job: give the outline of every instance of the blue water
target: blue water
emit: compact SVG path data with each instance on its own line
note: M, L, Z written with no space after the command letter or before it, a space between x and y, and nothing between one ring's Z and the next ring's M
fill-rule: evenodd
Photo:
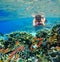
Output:
M43 29L47 28L45 29L50 29L55 25L60 23L60 18L52 18L50 17L45 19L47 19L46 24L45 26L33 27L32 23L33 19L32 17L30 18L21 18L13 20L6 20L0 21L0 32L4 34L13 32L18 31L25 31L30 33L34 33L39 30Z
M25 31L31 33L37 33L35 32L42 29L46 29L44 28L49 29L50 29L55 25L60 23L60 8L59 10L60 6L60 0L1 0L0 3L0 32L4 34L17 31ZM32 22L33 20L32 15L36 14L34 15L39 14L44 14L47 18L46 17L47 20L45 24L47 25L43 26L33 27ZM31 18L28 18L29 17Z

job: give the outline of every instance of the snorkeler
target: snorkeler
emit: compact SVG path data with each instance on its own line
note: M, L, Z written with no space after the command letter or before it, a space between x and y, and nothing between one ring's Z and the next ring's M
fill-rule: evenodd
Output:
M44 26L45 25L45 21L46 21L44 16L42 15L36 15L34 18L33 22L33 26L37 26L42 25Z

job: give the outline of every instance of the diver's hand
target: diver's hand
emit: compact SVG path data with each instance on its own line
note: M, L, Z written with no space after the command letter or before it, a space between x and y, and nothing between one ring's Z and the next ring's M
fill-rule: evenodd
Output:
M45 23L43 23L43 26L45 26Z

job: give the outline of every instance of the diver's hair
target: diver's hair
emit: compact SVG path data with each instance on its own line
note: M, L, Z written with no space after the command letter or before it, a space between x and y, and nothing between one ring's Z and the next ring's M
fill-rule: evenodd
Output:
M39 21L41 20L41 15L36 15L35 18L38 22Z

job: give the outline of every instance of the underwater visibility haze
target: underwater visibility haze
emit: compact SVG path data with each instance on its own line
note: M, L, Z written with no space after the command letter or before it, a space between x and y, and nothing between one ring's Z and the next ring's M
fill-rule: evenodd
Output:
M46 25L44 28L49 28L49 29L54 25L60 23L60 8L59 10L60 6L60 0L28 0L30 1L26 0L7 0L3 1L5 0L0 0L0 33L1 31L4 35L4 33L8 33L14 31L23 31L32 32L33 31L34 32L40 29L41 27L40 28L36 28L36 29L32 26L32 22L34 18L33 19L32 15L40 14L44 14L47 20Z
M0 0L0 62L60 62L60 0ZM33 16L35 15L44 15L46 19L45 26L33 26L33 21L34 17Z

